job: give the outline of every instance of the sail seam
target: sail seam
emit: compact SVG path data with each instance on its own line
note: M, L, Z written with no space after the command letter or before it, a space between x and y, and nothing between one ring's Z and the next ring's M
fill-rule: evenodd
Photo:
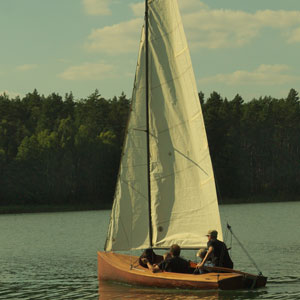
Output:
M148 198L139 191L136 189L130 184L129 183L129 182L122 179L120 180L129 187L143 198L146 200L148 200ZM136 180L131 181L134 182L136 182Z
M151 38L149 39L151 42L160 40L164 40L164 37L173 35L174 32L179 28L181 28L182 24L181 20L180 22L177 21L175 25L168 31L164 34L163 33L162 35L160 30L160 35L154 36L154 38Z
M155 178L150 181L155 181L159 179L163 179L174 175L177 174L179 174L185 171L194 167L200 168L208 177L209 175L198 163L194 162L193 162L194 164L187 167L183 169L179 170L175 171L177 172L172 172L167 174L163 176L155 176ZM132 180L126 180L122 179L120 180L130 186L129 183L130 182L134 182L138 181L134 179ZM127 169L136 167L133 165L125 165L127 166L124 166L122 167ZM203 161L209 154L208 152L203 158L201 161ZM209 181L212 176L209 177L209 178L204 181ZM191 159L186 157L186 159L191 161ZM148 164L144 164L143 166L145 166ZM140 167L143 165L140 165L138 166ZM201 185L203 184L202 182ZM156 172L155 174L157 174ZM176 149L175 150L176 152Z
M166 178L176 174L182 173L183 172L194 167L196 167L203 171L208 177L210 175L196 162L195 162L191 159L187 157L184 157L188 160L193 163L193 164L183 169L179 170L175 171L177 172L172 172L167 174L163 176L157 177L156 175L155 180L160 179ZM208 155L209 157L209 152L206 153L206 154L199 163L203 161ZM182 154L175 149L173 150L180 154ZM209 180L210 176L207 180Z
M161 134L166 132L175 130L177 128L182 125L186 124L190 124L200 122L200 120L185 120L181 122L168 127L164 129L158 131L157 134Z
M144 167L148 165L145 163L143 164L132 165L126 164L128 165L123 165L123 168L128 169L129 168L133 168Z
M174 76L172 79L168 80L165 81L160 83L159 85L154 85L156 86L151 87L151 91L152 91L158 88L166 85L170 83L171 82L175 82L179 80L181 78L191 69L193 70L192 67L192 65L189 65L182 73L177 76Z
M191 63L184 71L177 76L175 76L171 79L165 81L159 84L160 85L151 86L151 89L150 90L152 91L171 82L175 82L179 80L178 79L182 78L191 68L193 71ZM136 90L140 90L145 89L145 86L140 86L142 87L137 87Z

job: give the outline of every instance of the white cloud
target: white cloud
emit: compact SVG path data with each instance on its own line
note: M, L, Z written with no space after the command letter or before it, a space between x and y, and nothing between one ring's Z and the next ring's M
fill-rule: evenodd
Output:
M300 42L300 27L299 27L295 29L290 32L288 39L288 43L295 43Z
M206 9L202 9L197 11L189 13L183 15L183 21L189 40L191 47L196 48L208 48L212 49L221 48L231 48L244 46L260 34L261 30L266 27L281 30L282 34L285 35L287 30L292 30L294 26L300 26L300 11L272 11L270 10L258 11L252 14L242 11L225 10L221 9L216 10ZM287 42L298 42L299 35L297 30L293 30L287 37Z
M130 4L130 6L135 16L141 17L144 16L145 10L145 2L140 2L138 3L134 3Z
M179 0L178 3L180 10L181 13L192 12L196 10L203 9L209 8L208 7L206 4L199 0Z
M37 69L35 68L39 67L35 64L25 64L23 65L18 66L15 68L19 71L28 71L33 69Z
M137 52L137 45L139 37L141 32L141 27L144 19L137 18L129 21L117 24L92 31L85 46L88 51L95 51L104 52L110 54L124 53Z
M111 13L111 11L109 7L111 0L82 0L85 12L89 15L110 15Z
M82 65L74 66L68 68L62 73L58 75L61 78L67 80L100 80L106 78L110 78L114 77L114 74L115 68L113 65L102 63L94 63L96 64L88 63L83 63Z
M281 85L296 82L300 82L300 77L289 75L284 72L289 71L289 66L285 65L268 65L262 64L255 70L251 72L243 70L238 70L230 74L218 74L214 76L210 77L203 78L199 80L200 85L208 84L213 83L220 83L231 86L244 85L263 85L261 86L270 85Z
M198 9L208 8L208 6L201 1L199 0L179 0L178 3L181 13L187 12L191 12L195 10L195 9L200 10ZM135 16L141 17L144 16L145 8L145 1L141 1L143 2L129 4Z
M271 28L279 31L288 43L295 43L300 42L300 11L268 10L259 11L252 13L237 10L211 9L199 0L180 0L179 2L182 12L184 26L188 37L189 45L192 49L206 48L210 49L229 48L235 48L244 46L252 42L254 38L258 37L264 28ZM110 54L136 52L142 26L143 22L144 6L144 2L141 2L133 4L129 4L135 16L142 16L128 21L94 30L91 33L85 46L88 51L103 52Z
M296 11L274 10L265 10L261 11L257 11L253 16L258 23L262 26L265 26L275 28L282 28L294 26L300 24L300 20L299 19L300 15L300 11Z

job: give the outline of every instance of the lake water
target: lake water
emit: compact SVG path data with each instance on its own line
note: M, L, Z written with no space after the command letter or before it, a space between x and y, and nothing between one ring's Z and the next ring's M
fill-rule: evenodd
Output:
M208 300L221 299L300 299L300 261L299 257L300 241L300 202L283 203L230 205L219 206L224 226L228 220L235 233L251 255L265 276L269 278L266 288L250 291L189 291L134 287L122 284L102 283L99 288L97 277L97 250L102 250L105 239L110 211L100 211L28 214L10 215L0 215L0 299L20 299L24 300L43 299L102 299L154 299L158 300L175 299L204 299ZM254 273L258 273L234 240L231 253L236 268ZM195 252L183 253L186 258L195 258ZM231 244L229 238L226 244Z

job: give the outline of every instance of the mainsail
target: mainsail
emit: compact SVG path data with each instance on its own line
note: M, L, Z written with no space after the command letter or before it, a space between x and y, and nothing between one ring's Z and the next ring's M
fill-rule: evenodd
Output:
M149 67L146 71L145 58L146 53L145 30L143 28L133 93L130 118L127 130L106 244L105 251L116 250L144 249L152 245L153 248L166 248L175 243L179 244L182 248L195 248L206 245L207 239L205 235L209 229L217 229L222 240L222 233L214 178L202 113L188 47L178 7L177 0L148 0L149 31L148 36L148 53ZM149 138L151 211L152 243L150 243L149 226L147 152L146 95L146 86L145 75L148 70L149 76Z

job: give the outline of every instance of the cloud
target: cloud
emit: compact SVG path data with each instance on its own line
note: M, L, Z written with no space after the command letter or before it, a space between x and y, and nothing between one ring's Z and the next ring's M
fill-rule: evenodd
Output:
M10 98L22 97L22 95L20 93L8 91L9 90L3 90L5 91L0 91L0 96L4 96L4 94Z
M193 12L195 10L203 9L207 9L208 7L206 4L201 1L197 0L179 0L178 3L180 10L181 13L189 12Z
M15 68L19 71L28 71L33 69L37 69L35 68L39 67L35 64L25 64L23 65L18 66Z
M96 64L88 63L83 63L82 65L74 66L68 68L62 73L58 75L61 78L67 80L100 80L106 78L110 78L114 77L114 74L115 68L113 65L102 63L94 63Z
M284 72L289 71L289 66L285 65L268 65L262 64L255 70L251 72L243 70L238 70L230 74L218 74L214 76L210 77L203 78L199 80L200 85L203 85L213 83L221 83L229 86L246 85L263 85L261 86L270 85L281 85L296 82L300 82L300 77L289 75Z
M195 9L199 10L199 8L208 8L208 6L201 1L199 0L179 0L178 3L181 13L187 12L188 11L190 12L195 10ZM135 16L141 17L144 16L145 8L145 1L141 1L143 2L129 4Z
M208 49L231 48L235 48L242 47L250 43L261 34L262 30L266 28L270 28L274 30L278 30L287 43L296 43L300 42L300 11L270 10L262 10L251 13L239 10L219 9L212 9L199 0L180 0L179 3L182 13L183 21L189 44L192 49L208 48ZM130 5L135 18L125 22L93 30L89 36L85 46L88 51L101 52L113 54L136 52L142 26L143 22L144 6L144 2L138 2Z
M193 12L183 14L183 22L189 39L189 43L192 48L207 48L211 49L224 48L234 48L243 46L251 42L254 38L258 36L263 28L279 29L284 37L285 35L288 43L300 42L298 29L293 30L293 27L300 25L300 11L276 11L266 10L253 13L249 13L242 11L225 10L221 9L215 10L206 8ZM285 33L290 30L290 34Z
M92 31L88 38L88 41L85 46L88 51L95 52L104 52L110 54L137 52L137 47L142 25L143 23L143 19L137 18L126 22L117 24Z
M290 34L288 34L288 43L296 43L300 42L300 27L299 27L295 29L290 32Z
M282 28L294 26L300 24L300 20L299 19L300 15L300 11L296 11L276 10L278 11L272 10L265 10L261 11L257 11L253 16L257 22L259 22L260 25L275 28Z
M82 0L85 12L89 15L110 15L111 13L111 9L110 11L109 5L111 1L109 0Z
M145 10L145 2L140 2L138 3L134 3L130 4L130 6L135 16L141 17L144 16Z

